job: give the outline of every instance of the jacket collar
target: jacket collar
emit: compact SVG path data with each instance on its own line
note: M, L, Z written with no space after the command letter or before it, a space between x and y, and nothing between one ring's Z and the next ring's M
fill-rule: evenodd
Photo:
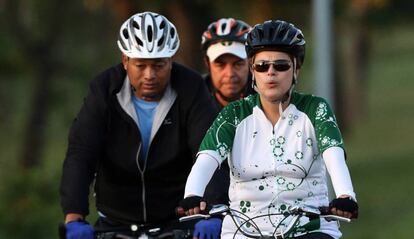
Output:
M157 106L152 127L150 141L151 142L164 120L167 114L175 101L177 97L177 93L174 91L169 82L163 96L159 102L159 105ZM132 90L128 76L126 75L124 79L123 84L120 90L116 95L118 101L122 108L135 122L139 128L138 116L134 107L132 100Z

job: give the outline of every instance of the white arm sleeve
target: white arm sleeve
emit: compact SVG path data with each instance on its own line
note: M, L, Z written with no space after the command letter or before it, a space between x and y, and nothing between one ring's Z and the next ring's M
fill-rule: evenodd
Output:
M185 190L184 198L191 196L198 196L202 197L207 186L215 171L219 165L218 161L208 154L202 153L204 154L199 154L195 163L193 166L191 171L187 179Z
M355 193L353 189L352 183L348 168L345 162L345 157L343 149L339 147L331 147L324 151L322 155L329 174L330 175L335 192L336 196L338 197L342 195L348 195L352 197L356 202L356 197Z

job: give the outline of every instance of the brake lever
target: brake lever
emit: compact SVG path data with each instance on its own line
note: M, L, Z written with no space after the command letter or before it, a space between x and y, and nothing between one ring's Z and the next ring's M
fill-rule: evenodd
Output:
M211 217L210 215L202 214L193 214L195 215L191 215L182 217L179 218L179 222L183 222L188 221L199 219L207 219Z

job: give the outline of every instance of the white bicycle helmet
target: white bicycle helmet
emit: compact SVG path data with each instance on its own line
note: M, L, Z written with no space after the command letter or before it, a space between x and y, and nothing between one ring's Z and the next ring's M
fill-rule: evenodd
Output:
M120 29L119 37L117 42L120 49L125 55L131 58L166 58L171 57L175 54L179 47L179 37L175 27L167 18L159 14L151 12L142 12L134 15L123 23Z

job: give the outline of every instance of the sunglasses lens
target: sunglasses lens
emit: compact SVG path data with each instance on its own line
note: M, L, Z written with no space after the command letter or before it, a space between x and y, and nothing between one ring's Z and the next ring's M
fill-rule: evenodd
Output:
M257 63L253 64L253 67L255 71L260 72L267 72L269 69L270 65L274 65L273 66L276 71L283 72L289 70L291 67L290 63L286 61L282 60L278 60L276 61L264 61Z
M260 62L262 63L254 64L254 70L258 72L267 72L270 66L270 63Z
M273 65L276 70L280 72L282 72L286 71L290 69L290 64L286 63L277 63Z

